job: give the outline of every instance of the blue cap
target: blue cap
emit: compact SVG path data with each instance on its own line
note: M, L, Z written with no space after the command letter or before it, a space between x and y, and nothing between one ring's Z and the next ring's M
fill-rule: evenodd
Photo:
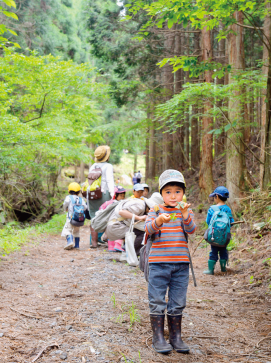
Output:
M214 197L216 195L220 196L224 198L229 198L229 192L227 188L223 186L220 186L216 188L213 193L210 194L209 197Z
M134 185L133 190L136 191L144 191L144 186L141 184L138 183Z

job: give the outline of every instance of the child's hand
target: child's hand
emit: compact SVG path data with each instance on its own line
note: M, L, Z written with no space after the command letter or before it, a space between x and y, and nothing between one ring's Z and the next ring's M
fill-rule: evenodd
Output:
M168 223L171 219L170 214L164 213L160 215L158 215L160 216L156 218L156 222L157 226L162 226L163 223Z
M190 204L184 202L180 202L178 205L178 210L179 208L182 213L184 219L187 219L188 217L188 210L191 205L192 204Z
M144 216L139 216L138 215L137 220L141 221L145 221L147 219L147 215L142 215Z

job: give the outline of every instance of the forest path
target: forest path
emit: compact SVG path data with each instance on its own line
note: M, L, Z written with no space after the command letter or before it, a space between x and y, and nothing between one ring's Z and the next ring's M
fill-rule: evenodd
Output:
M31 362L120 362L124 361L123 354L128 362L139 362L139 350L142 362L216 362L271 362L270 342L271 310L266 299L244 284L241 278L232 271L222 274L218 272L215 276L206 276L201 273L208 263L205 251L198 250L194 259L194 266L198 284L196 289L190 278L187 306L184 314L183 333L184 339L190 346L192 352L188 355L182 355L175 352L167 356L159 355L151 349L151 331L148 312L147 285L140 270L112 260L117 254L107 253L103 247L93 250L88 249L89 231L87 227L83 227L80 250L63 251L64 240L57 236L48 236L37 244L32 244L13 254L0 264L2 290L0 297L0 363ZM132 302L137 310L141 321L136 323L130 328L129 308L133 314ZM56 345L45 350L38 360L34 360L43 348L51 345ZM115 296L115 308L113 301Z

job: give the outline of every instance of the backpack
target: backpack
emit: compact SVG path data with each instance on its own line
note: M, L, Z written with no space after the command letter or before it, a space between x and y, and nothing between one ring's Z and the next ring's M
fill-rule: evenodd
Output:
M70 197L72 204L72 215L68 217L70 217L70 221L71 225L79 227L84 225L85 218L84 207L82 203L82 199L80 196L78 200L75 200L73 196L72 195L68 196Z
M142 272L144 272L145 279L148 283L149 277L149 256L153 241L155 240L155 234L151 234L153 235L148 235L147 242L140 250L140 256L139 263L139 267ZM155 211L157 218L159 215L160 209L158 205L156 205L154 207L154 211ZM161 233L161 231L159 231L159 236Z
M211 219L208 229L205 231L204 238L208 243L214 246L219 247L226 247L230 241L231 237L230 228L231 227L230 223L230 219L227 213L222 211L218 206L214 206L210 207L214 210L214 213Z
M111 214L116 207L120 202L119 201L115 201L115 202L107 206L104 210L100 210L96 212L95 216L92 220L91 223L91 227L97 232L101 233L105 231Z
M84 184L82 191L82 195L89 200L95 200L100 199L102 198L101 183L102 173L102 169L99 167L95 165L95 168L88 174L88 178Z

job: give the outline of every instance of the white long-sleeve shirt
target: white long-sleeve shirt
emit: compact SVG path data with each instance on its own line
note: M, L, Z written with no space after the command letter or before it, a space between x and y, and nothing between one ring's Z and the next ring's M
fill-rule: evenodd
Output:
M66 212L68 211L67 217L71 217L71 216L73 212L72 202L69 194L65 199L63 205L64 212ZM86 203L82 197L82 204L84 208L84 212L87 208L87 207ZM74 198L74 202L78 202L76 201L79 200L79 196L73 195L71 196Z
M113 167L110 163L104 162L100 162L102 163L95 163L90 167L89 172L91 172L94 168L95 170L95 166L100 167L102 171L101 188L102 192L105 193L107 192L105 191L109 191L110 194L113 199L114 193L114 182Z

